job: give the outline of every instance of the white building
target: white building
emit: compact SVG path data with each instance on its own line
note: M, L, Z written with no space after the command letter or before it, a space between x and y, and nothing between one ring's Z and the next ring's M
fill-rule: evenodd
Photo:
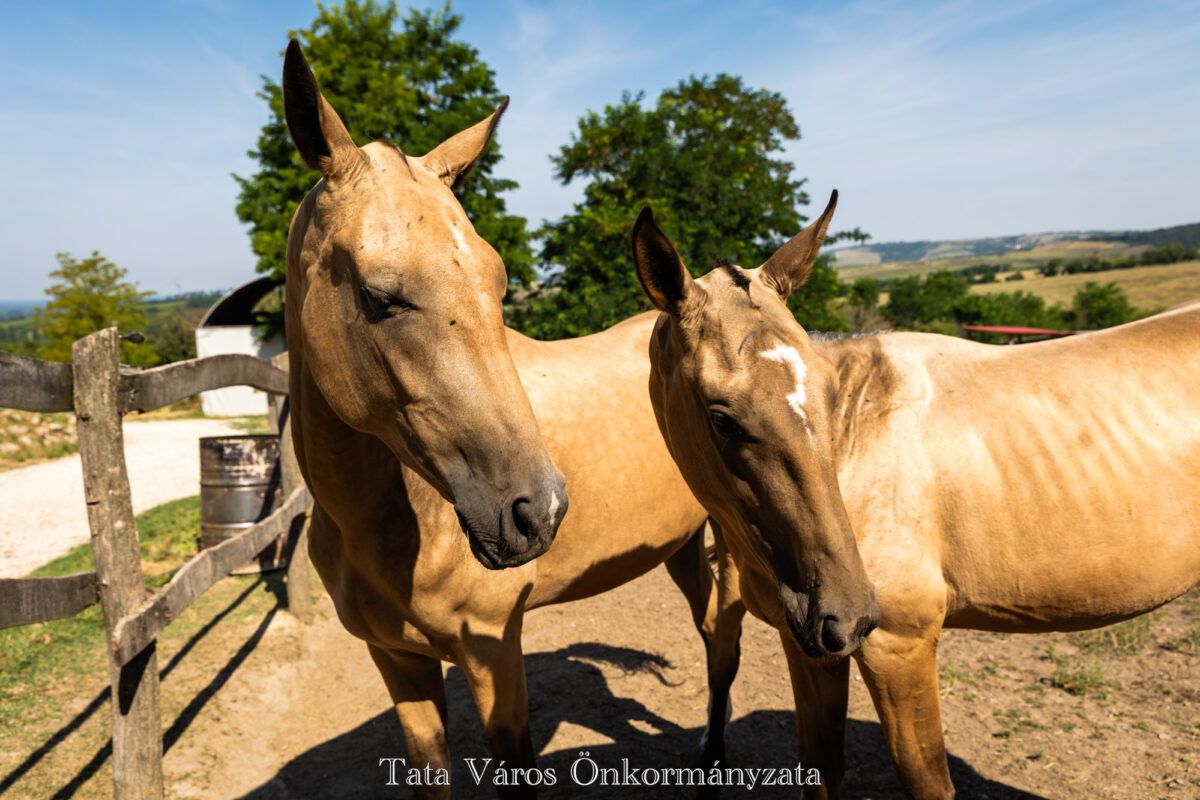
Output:
M262 298L280 284L274 278L263 276L233 289L220 298L205 314L195 330L197 357L234 353L248 354L268 360L286 349L286 343L281 335L264 341L259 341L257 328L254 324L253 311ZM250 387L236 386L201 393L202 411L207 416L242 416L267 414L268 400L266 393Z

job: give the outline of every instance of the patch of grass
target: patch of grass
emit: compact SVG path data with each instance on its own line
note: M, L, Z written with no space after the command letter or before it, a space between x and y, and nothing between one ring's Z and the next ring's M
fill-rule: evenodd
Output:
M266 415L257 415L229 420L230 424L235 428L248 434L265 434L270 433L270 424Z
M0 631L0 756L0 776L50 743L52 751L10 789L17 797L49 797L62 788L64 766L72 771L95 756L110 736L108 702L99 702L109 684L102 612L97 604L73 618ZM232 643L241 645L244 633L263 623L279 605L283 590L283 576L278 573L262 576L232 576L217 582L159 636L159 669L166 681L162 699L163 721L177 718L195 698L194 691L206 685L228 657L229 647L216 660L200 654L213 637L233 636ZM137 516L147 587L160 586L195 553L199 522L199 501L196 496L157 507ZM32 573L37 576L61 575L93 568L90 545L84 545ZM95 774L80 791L80 797L104 797L111 791L106 767ZM66 740L54 742L66 726L80 725ZM194 687L180 694L179 687Z
M1025 710L1015 708L1004 710L998 709L993 712L993 716L1001 726L999 730L992 733L993 737L1004 739L1013 738L1025 732L1039 727Z
M4 727L30 724L59 713L58 702L46 702L83 675L106 675L103 619L100 606L96 605L71 618L28 626L0 630L0 719ZM144 573L148 588L155 588L167 582L172 574L196 552L199 527L199 498L190 497L155 507L137 517ZM32 577L51 577L95 569L90 543L85 543L31 573Z
M56 458L76 452L78 448L74 415L65 413L34 413L10 409L0 409L0 471L25 465L32 462Z
M948 658L939 668L939 686L942 690L947 692L959 685L969 685L973 682L971 672L963 665Z
M156 409L147 412L130 415L127 419L133 421L144 421L200 418L204 416L199 395L194 395L182 399L162 408Z
M1191 653L1200 653L1200 625L1196 625L1190 632L1179 638L1168 641L1165 645L1167 649L1175 651Z
M1101 699L1107 698L1108 694L1106 690L1114 685L1107 677L1101 664L1094 662L1084 662L1068 656L1058 654L1050 647L1046 653L1054 666L1050 679L1051 685L1076 696L1093 695Z
M1073 641L1082 649L1089 652L1110 652L1120 655L1136 655L1142 652L1150 637L1152 626L1152 614L1145 614L1096 630L1080 632L1072 636Z

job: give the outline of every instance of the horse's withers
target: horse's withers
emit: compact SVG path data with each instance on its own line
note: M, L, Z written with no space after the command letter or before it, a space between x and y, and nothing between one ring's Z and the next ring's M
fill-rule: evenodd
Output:
M454 507L476 559L492 570L521 565L547 551L568 508L564 479L550 459L506 343L500 306L508 280L499 255L478 235L452 191L485 149L503 110L451 138L421 158L409 157L393 146L376 143L359 148L320 91L296 41L290 43L285 62L283 88L288 128L305 162L324 176L296 213L289 236L288 349L299 354L329 407L343 422L384 442L397 458L431 484Z
M833 449L832 416L838 374L815 350L783 301L792 290L803 283L815 260L832 214L836 197L819 220L787 244L757 271L725 265L696 282L647 210L642 213L633 235L634 258L645 292L663 313L651 343L651 394L661 430L689 486L721 526L744 576L743 587L749 608L791 634L806 653L813 656L840 656L855 651L880 621L874 590L866 574L838 485Z

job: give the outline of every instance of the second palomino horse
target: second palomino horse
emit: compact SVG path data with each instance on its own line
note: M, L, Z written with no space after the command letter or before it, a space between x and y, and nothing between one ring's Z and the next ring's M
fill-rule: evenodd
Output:
M794 691L802 761L827 777L818 794L835 796L841 778L849 660L842 652L813 658L815 630L785 625L792 576L826 590L832 580L859 583L862 568L877 591L881 622L855 654L905 790L919 799L952 797L939 709L936 648L943 627L1022 632L1087 629L1143 614L1190 589L1200 578L1200 303L1102 332L1018 347L990 346L939 335L898 333L815 343L795 320L784 301L807 277L833 211L836 194L822 217L759 269L719 268L694 282L666 238L645 214L633 235L639 276L662 315L652 341L652 400L669 447L689 484L718 522L742 575L742 592L750 611L780 626ZM839 486L847 515L829 514L829 499Z

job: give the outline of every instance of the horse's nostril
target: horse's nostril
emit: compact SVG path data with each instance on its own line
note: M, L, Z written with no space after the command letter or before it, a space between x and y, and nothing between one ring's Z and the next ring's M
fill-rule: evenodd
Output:
M841 652L846 647L847 641L839 620L836 616L831 615L824 618L821 631L821 643L826 652L832 654Z
M513 502L511 512L515 530L511 544L515 552L522 552L528 548L530 541L536 538L537 530L537 522L534 516L532 504L524 498L520 498Z

